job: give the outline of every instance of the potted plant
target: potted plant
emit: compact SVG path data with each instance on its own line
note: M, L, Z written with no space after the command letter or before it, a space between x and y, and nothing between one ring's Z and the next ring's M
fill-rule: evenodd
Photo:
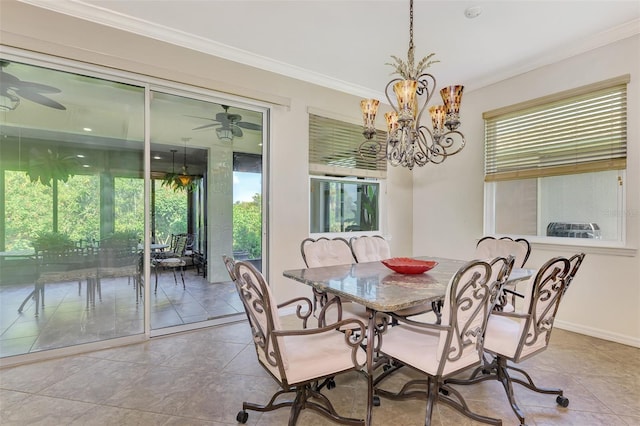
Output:
M76 245L68 235L56 232L44 232L37 235L35 239L31 242L36 252L45 250L54 251L63 251L72 248Z
M51 186L53 180L59 180L67 182L73 171L77 166L77 159L73 156L63 156L58 152L54 152L50 149L42 151L33 148L30 152L27 174L32 182L39 182L46 186Z

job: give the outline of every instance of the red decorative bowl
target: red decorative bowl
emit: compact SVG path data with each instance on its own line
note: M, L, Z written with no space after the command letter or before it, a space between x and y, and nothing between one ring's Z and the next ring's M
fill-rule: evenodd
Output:
M387 267L398 273L405 274L420 274L432 269L439 263L435 261L427 261L410 258L401 257L399 258L391 258L380 261Z

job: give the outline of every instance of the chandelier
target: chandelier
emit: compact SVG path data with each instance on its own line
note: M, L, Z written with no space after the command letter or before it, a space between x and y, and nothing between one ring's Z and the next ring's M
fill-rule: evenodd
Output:
M424 71L431 65L439 61L431 60L434 54L430 54L415 65L413 35L413 0L410 0L410 21L409 32L410 38L407 63L395 56L391 56L395 62L391 64L395 69L394 73L402 77L393 79L386 85L385 95L393 111L385 114L387 126L387 137L385 142L381 143L373 139L376 133L375 121L379 100L373 99L365 99L361 101L364 124L363 134L366 140L358 147L362 158L379 160L386 158L392 166L403 166L412 170L415 165L422 166L430 162L437 164L441 163L448 157L461 151L465 145L465 136L456 129L460 126L459 112L463 88L460 84L439 90L444 104L428 107L433 127L429 128L421 123L421 117L436 89L436 80L434 76ZM390 92L391 88L395 95L395 102L391 100Z

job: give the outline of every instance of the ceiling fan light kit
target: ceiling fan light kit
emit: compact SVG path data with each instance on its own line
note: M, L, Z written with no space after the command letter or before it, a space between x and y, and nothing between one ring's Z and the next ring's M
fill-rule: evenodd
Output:
M379 101L375 99L365 99L361 101L364 124L363 134L366 140L359 146L360 156L370 161L386 158L392 166L402 166L412 170L415 165L422 166L428 163L440 164L447 158L460 152L466 144L464 135L456 130L460 125L459 113L463 89L461 85L449 86L439 91L444 104L428 107L432 123L432 129L420 123L421 117L436 89L436 80L434 76L424 71L438 60L432 60L433 52L415 64L413 36L413 0L410 0L410 41L406 62L393 55L394 63L390 63L395 69L394 74L398 74L401 78L392 79L385 88L385 95L393 111L385 114L387 125L387 138L384 144L378 142L373 139L376 133L375 122ZM393 101L390 93L391 89L395 95Z

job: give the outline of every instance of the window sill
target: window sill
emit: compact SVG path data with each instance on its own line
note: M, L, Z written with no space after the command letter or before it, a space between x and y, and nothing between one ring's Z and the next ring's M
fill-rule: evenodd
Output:
M551 241L547 242L543 241L535 241L529 240L532 248L551 251L564 251L568 250L578 252L584 252L588 254L598 254L615 256L634 257L637 255L637 248L627 247L621 245L617 246L612 244L610 245L606 245L601 243L597 244L578 244L574 242L570 243Z

